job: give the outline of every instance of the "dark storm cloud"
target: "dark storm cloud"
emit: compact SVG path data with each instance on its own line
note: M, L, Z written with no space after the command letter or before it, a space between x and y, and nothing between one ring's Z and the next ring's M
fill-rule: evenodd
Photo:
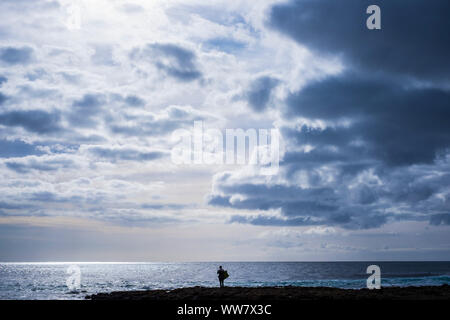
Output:
M246 94L247 99L249 104L254 111L260 112L265 110L270 99L271 94L272 90L276 87L279 82L278 80L268 76L263 76L254 80Z
M348 127L330 128L323 130L303 130L298 134L297 141L301 143L311 143L315 145L334 145L343 148L354 148L349 145L356 140L364 141L364 148L369 155L382 160L391 165L406 165L418 163L431 163L440 151L445 151L450 145L450 109L448 105L450 98L450 92L440 89L424 88L412 89L394 85L385 79L371 78L367 79L349 74L330 78L310 84L300 91L290 95L286 100L287 104L286 117L292 117L301 116L306 118L336 121L346 119L352 122Z
M237 215L232 216L229 222L244 223L263 226L304 226L323 225L340 226L349 229L368 229L378 227L386 223L387 219L387 215L376 215L354 216L347 214L343 214L341 215L337 215L333 217L321 217L318 219L313 219L309 217L298 217L286 219L279 218L260 215L250 217Z
M53 133L57 132L61 130L60 123L60 114L57 112L48 112L40 110L29 110L25 111L11 111L0 114L0 124L5 126L16 127L21 127L31 132L42 134L46 134Z
M368 168L377 163L377 161L366 157L367 151L365 147L355 147L351 146L347 147L340 147L338 151L332 147L322 146L317 146L309 152L295 151L286 152L282 164L285 169L288 176L295 174L296 171L308 169L312 170L315 168L325 165L332 165L339 169L341 175L354 175ZM310 178L313 179L313 172L310 172Z
M436 214L430 217L430 224L433 225L450 225L450 214L448 213L444 213L446 214Z
M442 14L450 11L450 2L445 0L425 1L419 0L403 1L381 0L377 1L353 0L343 2L331 0L300 0L274 6L270 13L269 25L316 52L323 55L341 55L348 64L369 71L379 71L412 76L425 79L450 80L450 43L447 39L447 34L450 29L450 20ZM381 30L370 30L366 28L366 8L374 3L381 8Z
M349 229L378 227L390 221L410 220L427 221L432 225L449 225L450 195L448 170L448 152L450 148L450 93L447 89L450 71L450 42L445 40L450 21L442 18L442 12L450 11L450 4L446 1L420 2L380 1L382 30L368 30L365 25L367 17L366 8L371 2L354 0L343 2L328 0L311 1L300 0L275 6L271 9L269 24L319 55L342 58L347 68L344 72L308 83L298 91L287 95L282 115L286 119L324 120L325 127L302 126L298 127L287 126L280 128L288 148L280 164L281 177L290 182L300 177L308 187L302 188L288 183L280 185L262 185L238 174L224 174L215 178L213 192L208 198L209 204L243 210L257 210L262 213L252 216L235 215L230 222L248 223L260 225L337 225ZM309 151L295 150L289 147L310 145ZM279 212L280 216L275 217L263 213L268 211ZM429 85L420 87L417 80L424 81Z
M230 218L230 223L244 223L262 226L308 226L322 224L318 221L315 222L308 218L304 218L282 219L274 217L269 217L261 215L247 217L245 216L235 215Z
M98 157L107 159L111 161L125 160L138 161L150 161L158 159L168 155L163 152L158 151L144 152L128 148L119 149L115 149L102 147L93 147L89 148L89 152L93 154Z
M240 209L263 210L267 210L281 208L283 212L286 216L292 216L297 214L301 207L304 213L313 215L336 211L338 208L335 204L337 200L336 195L332 189L328 188L315 188L305 189L298 187L291 187L280 185L272 186L248 184L240 184L229 187L224 185L220 189L226 193L246 194L246 199L236 199L232 200L231 197L214 197L210 199L210 204L214 204L218 200L224 205Z
M284 131L290 144L298 145L309 144L315 148L307 152L297 151L288 151L280 164L281 175L288 181L296 181L300 173L308 187L303 188L295 185L286 184L268 185L254 182L248 177L241 178L232 173L216 176L213 191L207 200L210 205L230 208L238 210L255 210L261 212L278 211L282 217L274 217L264 214L252 216L234 216L230 222L247 223L258 225L296 226L307 225L324 225L339 226L350 229L362 229L378 227L390 221L408 220L423 221L429 220L432 225L446 224L446 217L436 213L450 211L450 199L449 194L450 178L448 165L443 162L436 163L432 161L413 165L385 162L386 155L380 156L373 151L374 147L368 143L356 146L351 143L354 138L365 139L365 135L355 133L364 132L359 126L354 132L352 128L318 129L311 129L306 126L298 130ZM378 148L383 148L383 144L379 142ZM422 148L421 144L416 144L417 148ZM410 143L414 146L414 139Z
M136 49L131 53L131 57L149 60L159 69L168 75L180 81L187 82L201 78L202 74L198 69L196 62L196 56L194 52L182 47L172 44L149 44L142 50Z
M33 57L33 49L29 47L16 48L14 47L2 47L4 48L0 48L0 61L1 61L8 65L27 64L31 62Z
M209 196L208 201L210 205L227 207L238 209L266 211L280 209L281 217L275 217L263 215L250 216L243 216L237 215L233 216L230 222L248 223L258 225L296 226L315 225L326 225L339 226L350 229L364 229L378 227L386 222L390 214L380 211L376 208L371 211L357 203L349 206L342 197L342 193L337 191L334 187L326 187L304 188L294 186L278 185L271 186L250 184L246 183L229 185L225 183L216 185L224 195L217 194ZM242 200L238 196L233 199L231 195L246 195Z
M307 187L285 184L268 185L254 182L247 177L241 179L233 173L223 174L215 178L213 192L208 198L208 204L215 206L226 207L238 210L254 210L267 213L250 216L237 215L230 221L260 225L295 226L306 225L323 225L338 226L350 229L362 229L378 227L390 221L412 220L417 221L429 221L433 225L446 224L446 217L437 213L450 211L450 199L449 195L450 177L448 165L427 164L423 165L390 167L373 160L362 153L346 158L337 151L338 156L323 159L320 154L315 157L317 161L305 158L309 153L293 152L280 165L284 176L293 178L301 174ZM270 211L279 212L280 216L274 217L268 214ZM333 172L329 177L327 172Z
M348 229L362 229L375 228L391 221L429 221L433 225L446 224L446 217L436 213L450 210L450 202L447 195L445 202L440 197L449 190L450 175L437 172L446 170L432 166L420 168L403 167L393 170L382 167L371 167L372 173L359 176L352 174L344 174L339 165L329 164L326 167L340 173L335 175L331 183L328 178L324 178L319 166L308 168L303 168L309 187L279 184L273 185L255 184L248 182L248 179L237 181L233 175L223 175L214 181L214 193L208 196L208 204L215 206L227 207L238 210L251 210L261 212L255 215L235 215L229 222L248 223L258 225L296 226L317 225L339 226ZM280 213L275 218L270 211ZM427 172L425 180L422 172Z

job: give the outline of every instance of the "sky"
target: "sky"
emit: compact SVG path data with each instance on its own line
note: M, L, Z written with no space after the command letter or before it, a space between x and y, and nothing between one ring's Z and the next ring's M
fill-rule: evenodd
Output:
M422 1L347 0L243 1L2 0L0 4L0 261L307 261L362 260L450 260L450 44L448 40L450 3L446 0ZM192 132L195 122L224 133L229 129L274 130L280 133L279 168L269 176L251 164L174 163L172 156L179 140L173 138L178 129ZM368 30L366 8L375 3L381 10L381 30Z

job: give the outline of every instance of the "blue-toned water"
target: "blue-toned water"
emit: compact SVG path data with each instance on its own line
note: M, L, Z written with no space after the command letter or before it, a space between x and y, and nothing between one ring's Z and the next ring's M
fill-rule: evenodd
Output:
M381 267L381 286L416 286L450 284L450 262L226 262L221 263L200 262L196 263L0 263L0 299L83 299L86 295L101 292L154 289L162 288L167 289L194 286L218 286L216 271L219 264L229 271L230 278L226 280L226 286L326 286L344 288L362 288L366 286L366 268L373 263ZM67 270L70 265L77 265L81 271L81 289L77 292L70 292L66 284Z

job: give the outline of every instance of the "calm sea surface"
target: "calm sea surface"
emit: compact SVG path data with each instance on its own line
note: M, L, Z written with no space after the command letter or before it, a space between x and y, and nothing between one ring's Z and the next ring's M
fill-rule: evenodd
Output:
M230 275L225 283L229 286L324 286L344 288L362 288L366 286L366 270L369 265L375 264L381 267L381 286L416 286L450 284L450 262L222 262L172 263L81 263L0 263L0 299L83 299L86 295L100 292L121 291L125 290L166 289L194 286L218 286L216 271L218 264L223 265ZM72 265L79 266L81 273L81 289L72 293L65 283L69 275L66 270Z

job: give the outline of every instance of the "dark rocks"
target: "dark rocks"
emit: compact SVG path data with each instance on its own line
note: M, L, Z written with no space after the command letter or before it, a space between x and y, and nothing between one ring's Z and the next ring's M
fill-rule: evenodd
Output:
M100 293L85 297L86 299L99 300L141 300L164 301L188 300L193 301L224 301L243 300L250 301L254 300L267 301L317 300L365 300L369 299L376 300L450 300L450 286L446 285L440 286L404 287L386 287L379 290L359 289L342 289L326 287L296 287L292 286L280 287L236 287L214 288L198 287L182 288L171 290L124 291L107 293Z

